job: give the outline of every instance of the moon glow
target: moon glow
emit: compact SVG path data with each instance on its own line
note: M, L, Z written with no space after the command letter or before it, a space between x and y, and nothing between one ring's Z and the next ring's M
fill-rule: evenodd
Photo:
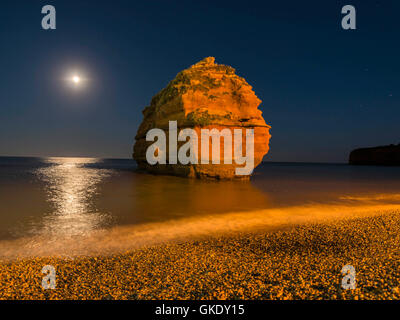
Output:
M74 90L71 92L80 92L87 91L89 83L90 83L90 79L87 72L82 68L71 68L68 72L68 70L64 71L64 76L61 78L64 83L65 87L71 89L69 90Z
M76 84L80 83L81 80L79 76L76 75L72 77L72 81Z

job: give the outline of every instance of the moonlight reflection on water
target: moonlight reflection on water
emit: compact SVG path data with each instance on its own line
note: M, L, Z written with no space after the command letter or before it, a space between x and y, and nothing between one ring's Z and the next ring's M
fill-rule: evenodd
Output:
M37 169L35 173L45 184L47 199L53 210L44 216L41 224L36 226L36 233L57 236L70 236L85 235L104 226L109 218L109 215L101 212L93 205L92 200L97 193L100 182L109 175L109 170L104 169L100 170L95 170L85 167L86 164L95 162L97 159L73 158L50 158L45 161L50 165Z

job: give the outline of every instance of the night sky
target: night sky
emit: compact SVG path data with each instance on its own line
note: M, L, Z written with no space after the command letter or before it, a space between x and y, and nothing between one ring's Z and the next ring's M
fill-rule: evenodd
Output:
M142 120L142 109L150 103L151 98L182 70L208 56L216 56L216 62L233 66L253 87L262 104L260 108L267 123L272 126L271 148L266 161L346 162L350 150L357 147L400 143L399 125L400 115L400 1L336 0L312 1L169 1L141 1L13 0L0 3L1 76L0 81L0 155L21 156L74 156L130 158L137 128ZM357 30L342 30L341 25L341 7L347 4L355 5L357 12ZM57 13L57 30L43 30L41 8L47 4L55 5ZM88 78L86 87L75 91L65 83L66 74L75 68Z

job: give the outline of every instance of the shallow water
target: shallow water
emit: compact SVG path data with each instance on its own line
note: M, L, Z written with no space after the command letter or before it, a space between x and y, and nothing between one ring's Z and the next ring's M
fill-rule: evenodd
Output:
M400 204L400 167L357 167L339 164L264 163L257 168L250 182L225 182L193 180L175 177L149 175L137 173L134 161L75 158L22 158L0 157L0 257L48 254L89 254L86 249L92 246L98 255L104 249L110 252L129 249L138 244L146 244L186 236L240 230L246 227L271 226L304 220L305 216L315 219L331 215L326 212L353 212L355 207L394 209Z

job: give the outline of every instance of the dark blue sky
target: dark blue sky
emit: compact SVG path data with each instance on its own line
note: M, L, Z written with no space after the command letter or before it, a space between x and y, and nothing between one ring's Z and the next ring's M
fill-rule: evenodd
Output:
M142 119L141 111L150 101L152 96L164 87L181 70L208 56L215 56L217 62L233 66L252 86L263 103L260 108L267 123L272 126L271 150L266 160L285 161L341 162L347 160L349 151L355 147L400 143L399 127L400 113L400 43L400 1L334 1L217 1L125 1L3 0L0 4L1 75L0 80L0 155L39 156L77 156L130 158L136 130ZM90 78L87 88L76 93L61 80L72 68L77 68ZM57 11L57 30L46 31L41 28L41 7L46 4L53 4ZM357 30L341 30L341 7L347 4L353 4L357 10Z

